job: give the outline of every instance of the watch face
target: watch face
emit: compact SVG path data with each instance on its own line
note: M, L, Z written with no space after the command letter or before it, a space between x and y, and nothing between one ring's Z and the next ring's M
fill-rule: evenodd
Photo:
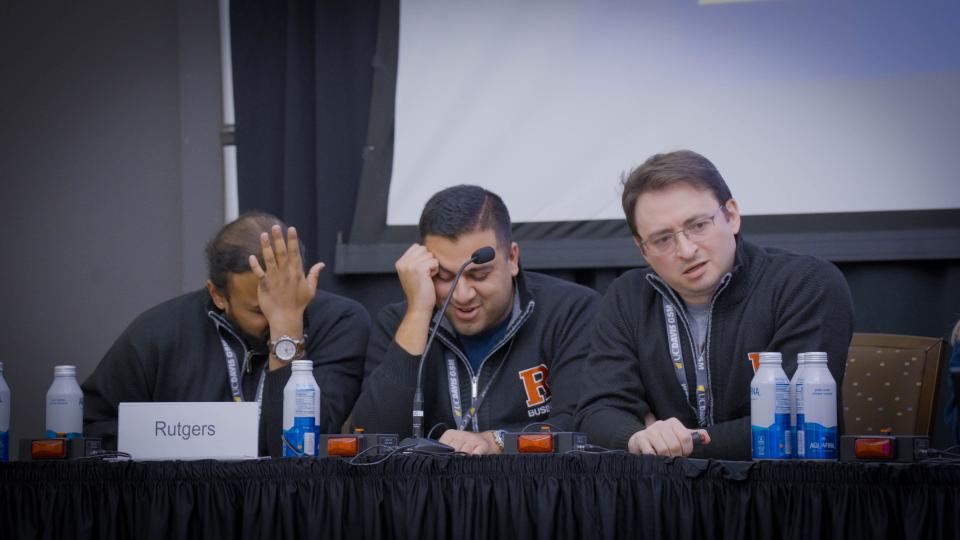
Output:
M295 342L289 339L281 339L276 343L275 350L275 355L279 360L288 361L295 357L297 350Z

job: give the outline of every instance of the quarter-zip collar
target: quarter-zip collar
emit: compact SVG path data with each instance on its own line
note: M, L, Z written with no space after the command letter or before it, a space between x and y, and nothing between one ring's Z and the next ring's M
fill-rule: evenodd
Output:
M686 334L689 347L689 356L685 355L684 363L685 367L688 361L696 362L698 357L697 344L691 332L686 305L672 287L651 270L645 277L652 287L657 291L664 301L670 303L673 307L678 319L682 320L682 325ZM735 259L734 269L723 275L711 297L707 314L707 322L704 345L702 353L708 381L708 385L712 383L711 364L710 359L711 334L714 309L718 299L727 288L733 279L734 274L740 270L741 266ZM713 424L714 396L712 389L708 389L707 395L709 401L710 417L708 421L709 426ZM687 371L688 389L696 386L689 384L689 371ZM686 397L688 403L691 398L689 393ZM738 251L740 246L738 237Z
M214 326L219 336L227 340L239 344L243 356L242 373L252 373L253 369L252 357L259 355L268 355L269 353L265 345L251 349L242 337L240 332L229 322L221 311L214 309L213 305L208 299L206 303L208 317Z
M461 348L454 329L444 316L441 321L436 337L443 345L455 355L470 377L471 403L476 403L481 392L480 385L481 377L485 372L484 368L489 360L507 345L507 351L497 364L491 375L484 377L488 385L493 383L499 369L506 361L509 354L511 341L534 311L536 304L532 296L526 288L522 268L514 282L514 297L509 324L503 336L484 358L475 373L465 353ZM474 431L480 431L479 410L474 413L472 425Z

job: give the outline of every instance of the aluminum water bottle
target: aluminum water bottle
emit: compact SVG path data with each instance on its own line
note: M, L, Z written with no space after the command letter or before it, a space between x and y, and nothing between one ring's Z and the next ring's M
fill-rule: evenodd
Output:
M313 362L309 360L295 360L292 364L292 374L284 389L283 408L283 457L316 456L319 431L320 407L321 391L313 375Z
M5 462L9 460L9 437L10 415L11 406L10 404L11 396L9 387L6 382L3 375L3 363L0 361L0 462Z
M806 353L798 353L797 358L797 367L793 377L790 379L790 435L788 440L790 452L789 457L794 458L798 457L797 428L798 424L797 415L797 385L802 375L801 374L804 366Z
M805 356L805 366L797 387L797 427L798 457L805 459L837 459L838 428L837 423L837 392L836 383L827 366L827 352L808 352Z
M74 438L82 436L83 428L83 396L82 391L76 379L76 368L72 365L60 365L55 367L55 378L46 395L46 437L50 438L61 437Z
M751 383L751 415L752 453L753 459L788 459L789 431L790 422L789 389L790 383L782 368L781 354L777 352L760 352L760 366Z

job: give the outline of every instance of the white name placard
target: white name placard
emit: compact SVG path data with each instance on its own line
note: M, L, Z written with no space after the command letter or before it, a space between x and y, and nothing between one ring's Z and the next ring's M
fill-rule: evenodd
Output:
M259 406L254 402L152 402L148 403L120 403L118 418L118 451L129 453L134 460L199 459L242 459L257 458L258 452Z

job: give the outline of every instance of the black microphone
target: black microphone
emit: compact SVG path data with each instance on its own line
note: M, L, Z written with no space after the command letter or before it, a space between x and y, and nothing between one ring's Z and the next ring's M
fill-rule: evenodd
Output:
M423 352L419 361L416 388L414 398L412 416L413 422L412 437L402 440L400 446L412 446L412 450L437 453L446 453L454 451L451 447L433 440L423 438L423 414L422 373L426 358L433 340L438 331L446 310L462 274L470 264L485 264L495 258L495 250L488 245L475 251L468 260L462 264L451 283L450 288L442 305L435 315L431 322L432 326Z

